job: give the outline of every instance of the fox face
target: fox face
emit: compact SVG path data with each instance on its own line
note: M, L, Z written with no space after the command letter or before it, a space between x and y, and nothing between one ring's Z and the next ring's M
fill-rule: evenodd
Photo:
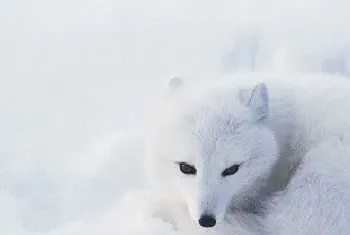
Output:
M168 106L160 120L156 131L151 141L152 156L149 161L149 172L155 182L160 185L173 197L187 205L188 210L194 221L204 228L213 227L224 220L226 212L231 205L243 200L254 188L259 179L266 176L278 157L277 145L274 135L265 124L268 118L269 110L267 88L264 84L258 84L251 89L240 89L232 90L228 93L212 96L204 94L208 99L192 99L189 95L185 102L173 103Z

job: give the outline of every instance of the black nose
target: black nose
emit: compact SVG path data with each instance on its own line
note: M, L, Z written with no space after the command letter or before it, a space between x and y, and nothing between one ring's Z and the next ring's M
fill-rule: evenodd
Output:
M216 223L216 220L214 216L210 215L202 215L199 220L199 224L203 227L214 227Z

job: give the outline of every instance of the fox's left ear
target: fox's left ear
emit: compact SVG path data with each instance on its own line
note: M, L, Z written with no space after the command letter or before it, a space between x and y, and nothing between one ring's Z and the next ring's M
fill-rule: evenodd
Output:
M241 90L239 95L240 101L240 102L251 110L256 116L257 120L262 120L268 117L269 111L269 100L268 89L265 83L260 83L256 85L255 86L255 87L248 91L246 90Z
M174 77L170 79L168 83L168 88L173 91L177 90L180 86L182 86L183 83L183 79L179 77Z

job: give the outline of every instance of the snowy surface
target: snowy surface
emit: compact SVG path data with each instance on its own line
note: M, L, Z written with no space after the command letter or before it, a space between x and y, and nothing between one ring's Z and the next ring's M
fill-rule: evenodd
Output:
M167 235L176 234L169 225L156 220L143 220L148 211L147 192L140 191L147 188L142 173L142 130L150 107L157 96L164 88L167 80L173 76L181 76L187 79L198 79L241 70L274 70L290 72L314 72L337 73L343 76L350 76L350 17L348 13L350 3L346 0L270 0L264 1L256 0L178 1L158 0L63 0L57 1L35 0L2 0L0 7L0 235L25 235L29 234L68 235L72 234L93 235L147 235Z

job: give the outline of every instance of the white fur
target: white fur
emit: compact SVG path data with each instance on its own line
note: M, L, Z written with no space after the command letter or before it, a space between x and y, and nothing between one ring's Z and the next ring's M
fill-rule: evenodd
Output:
M239 221L242 226L255 220L253 216L263 216L263 209L265 204L275 192L285 189L295 172L304 158L305 154L323 141L334 136L340 138L348 132L350 127L350 82L337 77L315 76L284 77L259 74L249 74L200 84L190 84L185 82L175 83L170 82L170 91L156 113L150 128L152 133L147 139L147 150L146 169L150 179L161 192L167 193L169 199L185 206L193 220L196 224L202 214L209 213L215 216L219 226L225 221ZM197 175L185 175L181 173L177 162L186 162L196 166ZM234 164L242 164L236 175L221 177L222 171ZM324 158L312 158L316 161L324 162ZM243 215L249 217L250 222L246 219L240 219ZM283 201L278 206L283 211ZM345 170L349 170L350 166L344 165ZM296 209L295 216L302 211ZM335 179L344 175L334 175ZM267 212L274 211L272 206ZM328 174L325 168L322 174ZM297 205L289 205L293 209ZM322 190L317 185L316 190Z
M276 195L274 199L270 201L267 207L268 208L267 219L262 223L266 224L266 230L272 235L330 235L334 234L341 235L345 235L350 234L350 173L349 169L350 163L350 146L345 146L339 140L325 142L308 153L304 159L299 169L286 190Z

